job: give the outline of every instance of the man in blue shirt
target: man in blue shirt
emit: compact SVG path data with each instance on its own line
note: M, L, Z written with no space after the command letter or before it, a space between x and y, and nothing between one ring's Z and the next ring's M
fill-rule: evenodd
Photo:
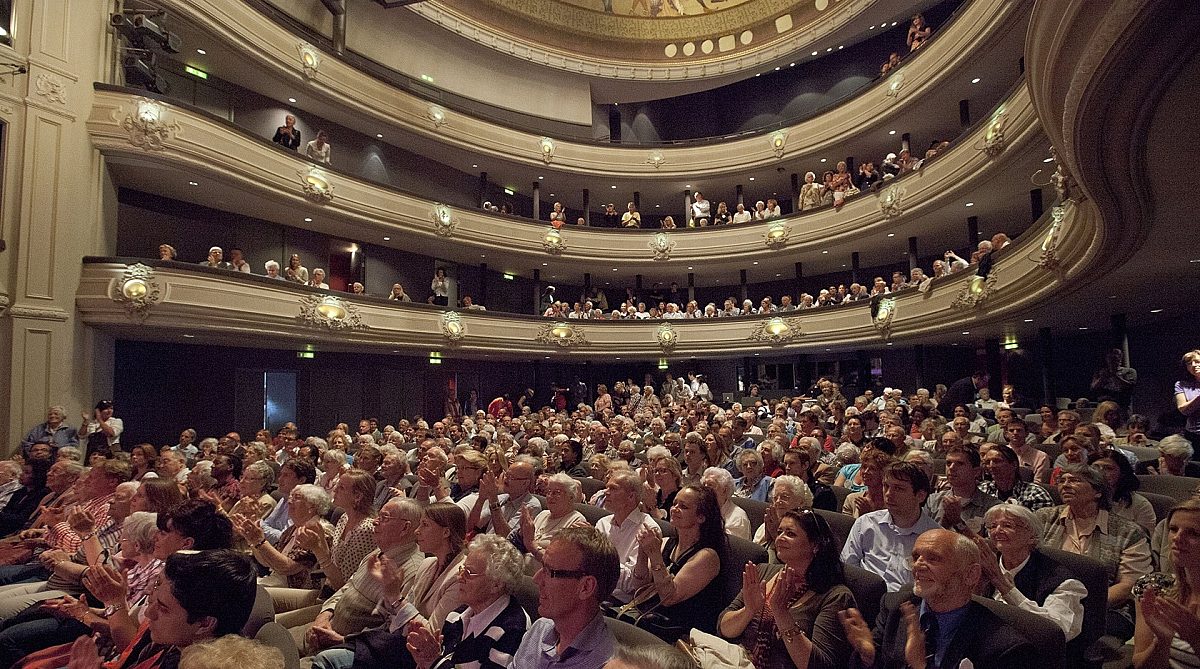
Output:
M616 643L600 609L600 603L611 596L619 577L619 561L616 549L607 537L593 527L568 527L558 533L544 552L541 566L534 578L539 590L538 612L541 616L529 629L509 666L516 669L601 669L613 654Z
M24 457L28 459L30 447L35 443L46 443L51 445L51 458L55 458L58 448L65 446L78 446L77 430L66 424L66 410L60 406L51 406L47 411L47 418L45 422L37 425L30 429L21 442L21 450Z
M908 462L892 462L884 474L884 501L887 508L861 515L852 526L841 556L844 563L862 568L883 577L889 592L898 591L912 580L908 557L917 539L923 532L938 528L939 524L924 511L924 503L930 492L930 482L923 470Z
M1041 666L1038 653L1030 642L985 606L972 600L972 594L981 576L979 547L966 537L947 530L937 529L925 532L917 540L911 552L914 587L884 596L881 611L873 632L856 609L849 609L839 614L847 638L854 650L851 667L883 669L928 669L972 666L978 669L999 669L1008 667ZM1042 649L1051 654L1055 649Z

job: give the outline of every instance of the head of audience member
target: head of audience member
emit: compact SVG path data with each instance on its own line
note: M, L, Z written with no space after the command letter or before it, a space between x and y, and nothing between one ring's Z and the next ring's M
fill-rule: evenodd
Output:
M189 645L181 651L177 669L227 669L231 659L235 659L239 669L274 669L285 666L283 655L279 649L251 639L232 634L228 634L219 638Z
M1124 455L1116 450L1107 448L1098 450L1090 455L1088 459L1089 464L1103 474L1109 486L1111 500L1116 502L1127 503L1131 502L1133 492L1139 489L1140 484L1132 465Z
M884 474L882 486L885 506L895 520L905 523L909 526L919 518L926 499L931 492L931 484L925 472L912 463L900 461L889 464Z
M1011 570L1021 565L1038 546L1043 529L1043 524L1032 511L1023 505L1012 503L1002 503L988 509L984 515L984 526L987 530L989 540L1001 557L1002 565L1005 569Z
M275 477L273 469L264 461L260 460L244 468L239 481L239 491L242 496L257 499L266 493L269 488L274 482Z
M1112 489L1106 476L1098 469L1090 465L1072 464L1063 467L1059 479L1059 489L1063 504L1071 508L1073 515L1080 518L1089 518L1095 516L1098 509L1111 509Z
M503 489L512 501L521 499L532 490L538 467L537 461L532 457L525 455L519 455L508 466L502 479Z
M534 579L539 591L538 614L554 621L556 625L573 622L580 627L599 613L600 603L610 597L617 583L620 572L618 553L609 538L591 526L575 526L566 528L557 533L543 554L542 565L536 573Z
M795 476L785 474L775 479L769 498L769 504L780 518L787 512L812 509L813 497L811 490L805 481Z
M419 549L424 553L444 558L450 558L461 552L466 532L466 515L458 505L448 502L436 502L426 507L417 526L415 537Z
M703 472L701 479L701 485L705 488L713 491L719 507L724 507L731 499L736 486L729 471L721 467L710 467Z
M146 607L150 636L154 643L182 648L207 639L238 633L247 621L256 597L257 573L250 558L231 549L176 553L167 558L159 584L154 590Z
M479 534L471 541L458 573L460 600L475 612L483 611L502 596L515 592L524 575L524 563L521 555L509 541L493 534Z
M194 499L185 501L166 511L158 513L156 520L159 532L154 551L157 559L163 560L180 550L204 550L228 548L232 545L233 530L231 520L210 501Z
M1057 422L1058 430L1063 434L1072 434L1081 422L1081 418L1079 414L1072 410L1064 410L1057 413Z
M1063 438L1060 442L1061 453L1067 464L1086 464L1091 454L1090 445L1087 440L1073 435L1063 436Z
M663 644L653 646L635 646L619 645L611 659L604 665L602 669L695 669L696 665L692 659L674 647Z
M580 485L578 481L564 473L560 472L549 477L545 484L545 504L552 518L560 518L572 512L580 494Z
M46 484L53 493L62 493L68 490L79 481L84 471L83 467L77 463L62 461L58 461L51 466L48 474Z
M1170 435L1159 441L1158 448L1159 452L1158 465L1158 473L1180 476L1184 476L1187 462L1191 460L1194 450L1187 438L1181 435Z
M339 477L333 493L334 504L350 513L366 516L372 515L376 482L372 475L358 469L352 469L345 472Z
M889 454L877 449L869 449L861 454L860 477L867 489L873 493L882 493L884 476L889 466L894 460Z
M1019 465L1019 456L1011 447L1004 445L996 445L981 457L984 470L996 484L1000 491L1008 491L1013 488L1017 480Z
M36 442L30 446L28 460L39 460L50 461L53 454L53 449L51 444L46 442ZM63 449L68 447L59 448L60 454Z
M967 446L960 446L946 451L946 477L952 488L959 495L971 495L976 488L981 471L981 459L977 449Z
M417 531L423 515L423 509L414 499L402 497L393 497L383 505L375 519L374 538L377 547L384 553L397 547L415 543Z
M778 530L774 543L775 552L781 562L789 567L803 572L803 581L812 592L825 593L830 587L845 582L839 557L840 544L825 519L807 509L792 509L781 513Z
M670 511L671 523L681 535L690 534L696 537L696 545L702 548L712 548L723 556L726 542L723 516L721 510L721 504L713 490L707 486L695 486L689 485L680 490Z
M281 465L276 482L281 494L286 495L298 485L316 483L316 468L309 462L295 458L290 458Z
M980 553L979 548L971 539L948 530L934 529L925 532L918 537L911 552L911 564L915 594L922 599L927 607L937 614L957 610L968 604L981 576Z
M737 460L738 468L742 475L742 485L756 485L763 477L763 473L764 465L762 457L756 450L750 449L743 449L738 453Z
M165 513L184 501L186 498L176 482L169 478L157 478L146 480L137 485L130 501L130 510L136 512Z
M630 470L615 472L608 479L605 489L606 494L604 505L607 510L612 511L617 520L623 522L626 517L637 508L641 500L641 493L644 485L638 474Z
M1011 448L1019 450L1028 445L1028 433L1026 423L1022 420L1010 420L1005 427L1005 434L1008 444Z

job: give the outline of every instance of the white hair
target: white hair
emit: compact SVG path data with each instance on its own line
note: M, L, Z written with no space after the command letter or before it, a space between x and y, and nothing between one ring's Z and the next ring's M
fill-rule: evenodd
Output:
M734 480L731 473L727 469L720 467L709 467L702 473L701 480L710 480L712 485L721 489L720 497L727 497L733 494L734 488Z
M274 260L270 260L265 263L264 267L268 272L272 269L279 270L281 265L276 261Z
M812 509L813 495L810 488L803 480L796 476L792 475L781 475L774 480L771 492L771 499L774 500L776 494L783 488L789 489L792 493L793 497L797 502L799 508Z

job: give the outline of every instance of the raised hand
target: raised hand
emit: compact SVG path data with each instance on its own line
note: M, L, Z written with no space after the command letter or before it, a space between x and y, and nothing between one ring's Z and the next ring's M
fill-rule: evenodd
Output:
M67 669L101 669L102 663L96 643L92 636L85 635L76 639L71 647Z
M765 585L762 581L756 565L752 562L747 562L743 570L741 595L746 608L756 613L761 611L765 603Z
M924 631L921 627L916 607L910 602L906 601L901 604L901 610L903 621L907 628L907 638L905 648L905 659L907 667L911 669L926 669L926 639Z
M391 559L380 554L375 554L368 560L368 574L383 585L385 598L390 601L398 600L402 594L405 571L402 567L398 567Z
M438 658L442 651L442 635L439 631L435 634L423 625L417 625L407 634L407 646L419 669L428 669Z
M801 575L790 567L785 567L776 579L768 601L771 613L778 619L785 617L790 617L790 604L800 589Z
M642 556L649 556L658 552L661 550L661 535L657 527L643 526L638 531L636 537L640 552Z
M839 612L838 616L847 640L860 658L865 666L874 665L876 650L872 634L861 614L855 607Z
M311 552L317 557L319 561L324 561L330 553L330 548L327 538L323 532L316 528L306 525L296 529L296 541L303 548Z
M534 518L532 513L528 506L522 506L520 513L520 533L526 550L532 552L535 548L535 537Z
M941 525L946 528L953 528L961 522L962 504L962 500L957 496L953 494L948 494L943 497L941 502L942 516Z
M495 476L490 472L486 472L480 479L478 496L490 502L497 501L498 489L498 483Z
M87 590L107 606L124 606L128 596L128 587L126 576L121 572L102 564L98 564L88 569L82 580Z
M72 506L67 515L67 523L76 533L82 536L93 533L96 529L96 520L93 514L81 507L76 506Z
M264 535L260 521L257 519L252 519L239 515L231 518L236 532L251 545L256 545L263 540Z

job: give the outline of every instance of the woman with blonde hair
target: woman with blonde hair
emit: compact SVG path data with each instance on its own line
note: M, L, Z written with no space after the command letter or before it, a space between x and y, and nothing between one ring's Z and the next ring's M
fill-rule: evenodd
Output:
M1188 500L1174 507L1166 518L1173 574L1153 573L1139 579L1133 590L1137 610L1134 639L1134 667L1141 669L1168 667L1175 669L1200 666L1197 650L1200 646L1200 571L1200 501Z

